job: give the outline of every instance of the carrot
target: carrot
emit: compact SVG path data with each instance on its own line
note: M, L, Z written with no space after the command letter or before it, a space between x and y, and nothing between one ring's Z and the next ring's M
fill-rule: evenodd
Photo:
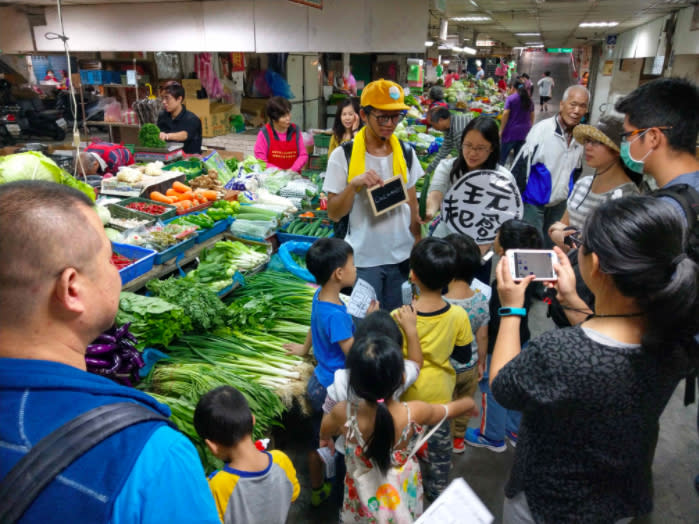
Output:
M185 210L190 208L193 207L193 204L191 200L181 200L177 203L180 205L181 209L183 209Z
M216 191L212 190L203 190L197 193L202 196L207 200L214 201L218 199L218 194Z
M171 197L176 197L181 193L179 193L175 190L173 188L169 188L166 192L166 196Z
M173 187L171 188L180 193L190 192L192 188L178 181L175 181L172 186Z
M164 195L160 192L156 191L154 191L149 194L151 200L168 204L172 204L172 200L171 197Z
M189 192L179 193L176 197L178 201L187 200L192 200L194 197L194 193L190 191Z

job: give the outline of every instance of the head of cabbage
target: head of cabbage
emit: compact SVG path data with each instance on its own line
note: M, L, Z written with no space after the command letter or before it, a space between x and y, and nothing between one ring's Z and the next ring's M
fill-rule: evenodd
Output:
M81 191L94 201L95 193L91 186L78 180L62 169L52 160L39 152L29 151L0 157L0 184L23 180L42 180L69 186Z

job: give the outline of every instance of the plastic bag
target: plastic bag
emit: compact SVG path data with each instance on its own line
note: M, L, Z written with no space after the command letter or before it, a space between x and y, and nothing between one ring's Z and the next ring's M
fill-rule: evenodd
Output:
M104 111L104 118L105 122L121 122L121 115L122 111L120 102L115 101L106 105Z
M274 96L281 96L288 99L292 99L296 97L291 90L289 85L283 77L274 71L268 69L265 74L265 79Z
M281 244L278 253L287 270L294 275L307 281L314 283L316 282L312 274L306 269L301 267L296 263L290 253L293 253L299 255L305 255L313 243L307 242L292 242L294 241Z

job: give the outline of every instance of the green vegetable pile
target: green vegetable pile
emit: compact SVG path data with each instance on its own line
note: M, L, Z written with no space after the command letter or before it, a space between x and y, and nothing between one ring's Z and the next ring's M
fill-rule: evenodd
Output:
M29 151L0 157L0 184L23 180L38 180L52 182L72 187L86 194L91 200L95 201L95 193L92 187L85 183L78 180L62 169L51 159L39 152Z
M225 200L216 200L206 212L209 217L216 221L232 217L237 215L241 207L240 203L236 201L232 202Z
M207 285L213 291L218 292L232 284L232 278L236 271L249 270L257 267L267 262L268 258L266 251L262 252L264 248L250 246L238 241L220 241L210 248L203 250L200 255L200 264L195 270L187 274L185 279Z
M334 229L331 223L327 219L321 218L313 220L296 219L291 222L283 232L289 234L316 237L328 237L332 236Z
M138 135L139 142L143 147L160 148L164 148L167 144L159 138L160 130L155 124L147 123L142 125Z
M146 347L157 345L167 346L175 338L190 330L192 326L190 319L182 308L157 297L147 297L128 292L122 292L120 297L119 308L116 318L116 322L119 326L131 322L129 330L138 340L137 348L141 350Z
M212 290L201 284L183 279L172 277L166 280L152 279L146 285L147 289L160 298L183 309L185 313L191 320L193 328L198 331L209 331L224 326L229 315L226 307Z
M237 173L238 167L238 161L234 158L230 158L225 160L225 163L229 170L233 173Z

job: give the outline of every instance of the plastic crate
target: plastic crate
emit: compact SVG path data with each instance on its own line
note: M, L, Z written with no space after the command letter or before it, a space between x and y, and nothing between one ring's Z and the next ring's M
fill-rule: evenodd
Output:
M197 168L199 169L196 172L188 173L186 175L186 180L188 181L201 175L206 172L206 167L200 159L196 158L188 158L190 159L180 160L175 162L167 165L162 168L165 171L176 171L180 168L186 169Z
M313 135L314 145L320 148L327 148L329 147L332 135L324 133L317 133Z
M199 244L204 242L217 235L224 233L233 222L234 218L230 216L229 218L216 221L211 228L201 228L197 230L196 243ZM197 215L205 212L200 211L187 214L195 214ZM173 218L166 221L165 223L169 223L176 219Z
M321 156L314 156L310 157L309 166L309 170L316 170L325 171L327 167L328 157L326 154Z
M197 233L195 235L163 251L159 252L155 255L155 264L161 264L192 248L196 243L197 237Z
M134 263L118 271L123 285L150 271L155 266L155 259L157 252L153 250L137 246L112 242L112 248L113 252L132 259L137 259Z
M147 219L143 213L120 206L114 203L106 205L112 217L118 218L143 220L147 221L142 225L149 226L155 223L157 219L149 214ZM113 223L110 221L108 225L109 227L118 231L124 231L128 228Z
M154 201L149 199L137 197L133 198L129 198L125 199L120 202L112 205L118 206L136 213L143 218L154 218L164 220L174 217L176 214L177 208L171 205ZM158 205L166 208L166 212L159 215L153 215L135 210L132 210L126 207L126 205L133 202L143 202L154 205Z

